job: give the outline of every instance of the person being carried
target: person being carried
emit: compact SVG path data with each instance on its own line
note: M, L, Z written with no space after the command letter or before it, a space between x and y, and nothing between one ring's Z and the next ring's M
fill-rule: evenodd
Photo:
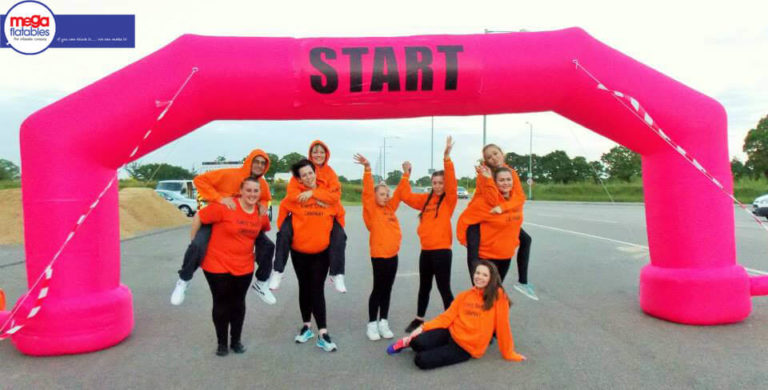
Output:
M316 140L310 144L308 156L315 169L317 185L314 189L302 189L297 179L292 176L286 189L286 195L280 205L277 222L279 229L277 236L277 246L275 251L274 270L270 279L269 287L273 290L278 289L281 282L293 239L291 220L288 210L282 204L287 201L305 203L312 199L323 203L334 209L336 215L330 235L329 255L330 259L330 274L331 280L336 290L342 293L347 291L344 281L345 259L346 242L347 238L344 228L345 224L345 211L341 203L341 186L337 174L328 164L330 157L330 150L322 141Z
M373 285L368 304L369 320L366 331L367 337L372 341L379 340L383 337L389 339L395 337L389 326L388 317L391 294L398 266L398 255L402 237L399 222L395 214L400 202L401 188L409 182L409 176L404 163L404 174L393 196L390 196L390 190L386 183L382 182L374 186L374 182L369 161L361 154L354 155L355 162L364 166L362 197L363 220L370 233L369 241L371 261L373 273Z
M472 358L481 358L485 353L494 334L498 337L498 346L503 358L510 361L522 362L527 358L516 352L509 320L509 309L511 303L502 285L498 271L493 264L484 259L476 263L473 275L474 287L457 295L450 307L442 314L414 330L410 335L399 340L388 347L387 351L390 355L401 352L405 348L409 347L416 352L414 363L421 369L430 369L464 362Z
M276 299L267 286L272 267L272 259L276 245L266 235L264 231L268 229L267 206L271 198L268 184L263 176L268 171L270 162L267 154L262 149L254 149L248 154L241 168L227 168L210 171L196 176L193 182L200 197L210 203L217 203L225 206L231 210L236 210L236 203L234 197L240 192L240 185L246 177L251 177L258 181L260 189L260 195L258 205L259 214L265 221L265 229L261 231L255 240L257 270L255 275L256 279L252 287L263 301L269 304L276 304ZM171 296L171 304L176 305L183 303L186 291L194 273L199 267L206 253L212 230L210 224L201 223L198 214L193 219L190 236L191 240L184 255L182 266L178 272L179 276Z
M479 224L480 238L478 253L479 259L490 260L498 269L503 283L513 256L519 244L518 238L523 218L523 205L524 199L516 195L513 189L513 178L511 170L505 167L496 169L492 176L490 168L484 165L476 167L478 173L477 186L483 196L472 203L462 212L457 222L457 235L459 242L463 245L467 244L467 226ZM499 204L505 204L509 207L505 212ZM473 263L472 269L476 268Z
M417 315L406 328L406 332L411 332L423 323L429 301L433 278L434 278L443 301L444 309L448 308L453 300L450 284L452 253L452 235L451 218L458 202L457 182L453 163L449 157L454 144L450 135L446 140L446 146L444 152L444 170L433 172L431 178L432 188L429 194L413 194L409 184L403 186L400 196L403 202L415 209L420 211L417 232L420 240L421 248L419 259L419 285L417 305ZM404 165L405 174L410 174L411 164L407 161Z
M488 144L483 149L483 164L489 167L492 171L501 168L506 168L510 170L513 180L513 184L511 200L505 201L498 204L504 211L508 211L517 206L520 199L525 202L526 198L517 172L505 163L503 152L499 146L494 144ZM528 282L528 268L532 239L521 226L516 240L510 237L507 238L519 242L519 248L517 254L518 282L513 286L517 291L534 300L539 299L535 292L534 286ZM466 233L467 265L470 272L473 268L473 262L479 258L478 249L481 242L479 224L468 225ZM471 200L470 205L478 199L483 199L483 189L478 185Z

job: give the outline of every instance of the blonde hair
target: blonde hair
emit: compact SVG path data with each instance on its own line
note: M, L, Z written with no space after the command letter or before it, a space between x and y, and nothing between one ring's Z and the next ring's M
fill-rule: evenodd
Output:
M379 183L374 186L374 192L377 192L380 187L382 187L386 188L389 193L390 189L388 185L387 185L385 181L380 181Z

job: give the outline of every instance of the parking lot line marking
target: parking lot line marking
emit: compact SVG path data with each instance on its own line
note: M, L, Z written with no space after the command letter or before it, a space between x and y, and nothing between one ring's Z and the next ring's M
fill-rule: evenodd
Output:
M585 237L617 243L637 248L648 249L648 246L633 243L590 234L575 231L549 226L537 224L529 222L526 222L523 224L552 230L576 235ZM747 267L743 268L749 273L761 275L768 275L768 272Z
M583 221L612 224L617 224L618 222L616 221L600 219L586 218L577 216L560 214L561 215L547 214L541 214L537 213L536 216L544 217L557 218L559 219L564 218L573 219Z
M648 249L648 246L632 243L600 236L585 233L564 229L554 227L550 226L542 225L529 222L524 222L525 225L528 225L543 228L562 232L581 236L596 239L607 241L624 245L641 248Z

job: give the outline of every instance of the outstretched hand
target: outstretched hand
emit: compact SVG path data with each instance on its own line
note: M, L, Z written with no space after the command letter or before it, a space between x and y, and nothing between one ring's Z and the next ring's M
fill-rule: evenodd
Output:
M408 161L406 161L402 163L403 174L410 174L412 169L412 166L410 162Z
M358 153L352 156L355 161L355 163L362 165L367 168L371 167L370 166L370 162L362 155Z
M476 165L475 169L478 175L482 175L486 177L486 178L490 178L493 176L489 167L483 164L481 164L477 166Z
M450 157L450 153L455 143L453 141L452 136L448 136L446 140L446 145L444 153L444 158L448 158Z

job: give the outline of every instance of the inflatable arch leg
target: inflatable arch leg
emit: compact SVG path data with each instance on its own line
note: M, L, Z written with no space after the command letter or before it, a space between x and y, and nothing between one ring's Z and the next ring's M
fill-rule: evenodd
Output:
M595 40L579 28L547 32L455 36L451 35L386 38L301 39L281 38L226 38L185 35L153 54L33 114L21 128L22 179L28 278L32 281L45 268L73 223L141 142L143 147L133 160L213 120L391 118L443 115L473 115L518 112L554 111L642 154L650 262L640 274L640 304L645 313L684 324L721 324L744 320L751 311L750 293L766 293L766 282L752 281L735 260L733 208L729 200L635 118L572 65L575 58L613 89L629 93L640 101L668 135L687 148L726 188L732 192L726 133L726 114L720 104ZM131 292L119 283L119 248L117 190L112 187L57 262L47 304L33 322L12 337L21 352L40 355L83 352L111 346L128 336L133 325ZM193 67L200 70L159 124L157 102L170 99ZM141 141L149 127L154 129L151 137ZM706 213L689 205L707 205Z

